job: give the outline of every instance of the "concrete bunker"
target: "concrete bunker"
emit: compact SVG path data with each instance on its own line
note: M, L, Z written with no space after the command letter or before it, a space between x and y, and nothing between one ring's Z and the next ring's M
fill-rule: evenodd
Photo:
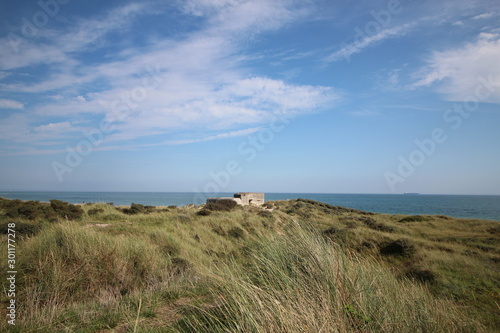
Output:
M265 197L264 193L252 192L240 192L234 194L233 197L208 198L206 201L207 204L212 202L213 203L220 200L234 200L238 204L244 206L250 206L248 205L257 206L261 206L265 201Z

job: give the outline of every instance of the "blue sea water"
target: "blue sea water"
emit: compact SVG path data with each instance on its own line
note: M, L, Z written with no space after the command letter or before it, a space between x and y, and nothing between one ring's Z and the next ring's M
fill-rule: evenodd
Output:
M461 218L486 219L500 221L500 195L413 195L387 194L322 194L300 193L266 193L266 201L302 198L315 200L334 205L341 206L379 213L396 214L415 214L446 215ZM128 205L132 203L159 206L198 204L203 203L206 197L219 196L232 196L232 193L214 193L204 194L184 192L0 192L0 197L12 199L47 201L51 199L56 199L72 203L101 202L111 202L117 205Z

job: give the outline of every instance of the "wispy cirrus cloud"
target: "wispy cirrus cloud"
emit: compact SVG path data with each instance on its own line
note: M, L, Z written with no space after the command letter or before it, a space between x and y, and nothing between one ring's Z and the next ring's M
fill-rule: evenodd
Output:
M490 92L489 96L485 101L493 102L497 103L500 102L500 63L497 58L500 53L500 34L494 33L481 33L474 42L469 43L457 48L445 51L434 52L429 58L426 65L413 74L414 81L410 88L416 89L423 87L435 87L436 90L445 95L448 100L463 101L473 96L478 86L485 81L490 83L487 88Z
M489 19L490 18L499 15L493 12L488 12L490 13L485 13L474 16L472 19L475 20Z
M360 53L366 49L370 47L374 46L388 39L394 38L398 38L406 35L415 25L415 23L408 23L402 25L391 28L383 29L378 33L370 36L366 34L359 36L362 38L355 39L355 41L349 44L345 44L339 49L328 56L324 59L328 62L334 62L342 60L350 59L352 55Z
M221 139L237 137L245 136L251 134L258 132L262 127L253 127L250 128L234 131L220 133L201 138L191 139L187 139L171 140L161 143L161 145L176 145L193 143L211 141Z
M79 64L74 58L74 52L84 51L89 48L105 47L102 39L111 32L125 33L133 23L135 18L148 12L145 4L133 3L111 10L105 15L93 18L72 20L61 18L68 21L64 30L43 27L33 36L25 36L19 31L12 31L0 39L0 69L14 69L43 64L65 64L65 66Z
M11 74L8 72L4 71L0 71L0 80L1 80L9 76Z
M25 117L23 126L33 139L50 140L41 135L41 129L52 130L51 142L63 145L82 129L91 128L101 120L113 123L114 131L106 137L105 144L113 145L119 142L134 147L133 140L148 137L158 142L183 143L188 141L176 138L178 131L195 130L200 137L187 140L194 142L227 138L235 135L203 135L207 130L242 135L246 130L269 120L273 111L284 110L289 115L297 115L324 108L340 97L331 87L293 84L263 76L255 76L247 66L248 57L242 52L246 43L259 33L279 28L308 15L307 5L292 0L268 1L193 1L183 3L184 14L204 17L200 28L180 36L160 35L144 36L145 43L139 48L133 45L114 43L118 48L111 57L102 57L90 62L81 61L82 55L100 50L110 35L133 26L142 15L148 15L149 7L141 4L131 4L113 10L102 16L77 20L76 25L67 31L57 30L45 30L43 41L30 40L23 50L25 57L22 61L8 54L0 65L0 69L19 70L35 65L47 65L49 76L36 76L34 80L12 80L0 83L0 91L44 95L48 98L25 111L35 117ZM85 119L84 125L75 125L72 119ZM169 15L157 10L153 15ZM56 123L51 121L55 117L61 121ZM132 95L143 94L134 100ZM22 121L18 118L5 121ZM145 79L150 86L145 88Z
M24 104L20 102L14 100L8 99L0 99L0 109L22 109L24 108Z

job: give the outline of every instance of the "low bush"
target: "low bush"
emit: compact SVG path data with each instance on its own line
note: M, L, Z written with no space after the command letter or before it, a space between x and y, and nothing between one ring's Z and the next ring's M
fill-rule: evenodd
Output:
M329 236L337 234L341 231L340 229L334 226L333 226L323 231L323 234Z
M203 216L207 216L211 214L211 211L207 209L202 209L196 213L196 215Z
M327 239L336 243L342 246L350 246L353 233L351 228L348 227L343 229L339 228L336 226L332 226L322 232L323 239Z
M50 200L50 204L36 201L32 201L10 200L1 198L0 203L0 207L3 210L6 217L15 218L24 218L32 221L37 220L46 220L52 222L56 221L58 217L73 220L79 220L85 212L81 207L58 200Z
M245 233L243 229L239 227L234 227L229 230L228 229L227 235L233 238L245 238Z
M122 212L129 215L142 214L147 214L152 212L155 210L155 206L144 206L146 205L132 203L130 207L131 208L125 208L121 209Z
M99 214L104 212L104 209L100 208L94 208L90 209L87 213L89 216L95 216L99 215Z
M216 201L207 203L204 208L208 210L215 211L230 211L234 209L237 205L236 201L235 201L231 199L221 199Z
M273 216L272 212L265 210L261 210L263 211L259 211L257 215L261 217L268 218L273 218Z
M500 235L500 225L498 226L496 226L488 229L487 231L491 234L496 235Z
M391 226L381 223L378 222L374 219L368 216L361 216L359 219L369 228L375 230L385 232L395 232L395 228Z
M414 279L418 281L426 283L430 283L434 282L436 277L434 272L431 271L427 269L410 269L406 274L410 279Z
M429 219L425 217L420 215L413 215L411 216L410 216L400 219L399 222L421 222L426 221Z
M405 238L401 238L388 244L380 249L380 253L384 255L403 256L411 256L415 254L417 250L416 245L410 240Z
M66 219L71 220L77 220L81 218L84 213L84 211L81 207L58 200L50 200L50 205L55 212L60 216Z
M38 220L43 219L53 221L57 219L57 215L48 203L43 203L35 201L7 200L2 198L0 201L0 207L5 213L5 217L16 218L22 218L30 220Z
M304 199L300 198L296 200L297 204L293 206L296 208L301 208L303 203L304 204L312 208L318 209L322 211L327 214L338 215L342 213L354 213L365 214L365 212L357 209L353 209L344 207L336 206L321 202L309 199Z
M9 228L15 230L17 236L18 235L24 235L31 236L36 234L42 229L40 225L38 224L29 223L21 222L13 222L15 223L15 227L13 228ZM12 223L12 221L10 221L0 224L0 233L3 234L8 234L8 224Z
M270 202L266 202L261 206L268 209L271 209L275 207L274 204L275 203Z
M217 226L213 228L212 227L212 231L216 234L220 236L224 236L223 237L227 235L227 234L221 226Z

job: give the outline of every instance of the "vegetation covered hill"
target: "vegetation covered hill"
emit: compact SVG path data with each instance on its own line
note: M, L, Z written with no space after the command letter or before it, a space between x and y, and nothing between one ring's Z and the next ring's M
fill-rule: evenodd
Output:
M374 214L303 199L269 202L262 208L225 205L206 207L155 207L136 205L121 207L105 204L76 206L57 201L45 203L0 199L0 213L2 244L6 244L7 223L16 223L17 249L17 288L18 318L16 327L8 327L5 318L7 295L2 294L2 330L12 332L492 332L500 330L499 292L500 222L449 218L445 216L406 216ZM6 260L0 260L2 275L8 271ZM7 258L6 246L2 246L1 258Z

